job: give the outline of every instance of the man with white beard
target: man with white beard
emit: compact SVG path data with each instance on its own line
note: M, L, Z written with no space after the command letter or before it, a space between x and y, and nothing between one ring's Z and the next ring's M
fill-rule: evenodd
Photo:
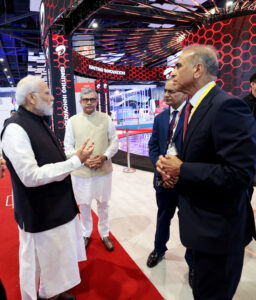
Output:
M18 112L8 121L1 134L3 155L11 175L12 182L15 220L18 224L20 245L19 253L20 273L20 284L22 300L50 299L55 300L74 299L76 298L63 292L75 286L81 281L79 272L78 261L86 260L82 234L78 218L78 208L73 193L70 176L70 172L80 167L90 156L94 148L94 143L87 147L88 139L84 141L73 157L67 160L62 148L45 121L45 116L49 116L52 112L52 104L54 99L46 83L38 77L32 76L27 76L20 81L17 86L16 97L19 107Z

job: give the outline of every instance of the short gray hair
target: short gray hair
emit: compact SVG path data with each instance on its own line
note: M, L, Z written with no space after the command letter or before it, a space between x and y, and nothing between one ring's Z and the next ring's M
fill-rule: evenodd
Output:
M17 86L16 93L16 100L18 105L25 105L26 103L26 97L29 92L36 92L38 89L40 83L44 82L43 79L37 76L27 75L29 76L27 76L20 80Z
M216 52L215 48L211 47L212 46L198 45L194 44L189 46L183 50L184 52L188 50L194 50L194 53L191 58L191 64L195 65L199 63L202 63L205 69L206 73L207 73L212 76L217 76L219 69L218 56Z
M82 99L82 97L84 94L88 94L93 92L95 94L96 98L98 98L98 94L96 92L93 88L84 88L83 90L82 88L80 95L80 99Z

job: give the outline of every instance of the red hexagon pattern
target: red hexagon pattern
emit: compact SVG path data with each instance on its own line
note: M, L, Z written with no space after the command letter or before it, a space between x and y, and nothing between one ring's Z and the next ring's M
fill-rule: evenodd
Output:
M74 0L43 0L42 3L44 6L44 15L42 16L43 20L41 20L41 23L45 24L44 25L42 36L44 39L46 32L47 34L48 29L52 26L54 22L57 18L60 15L67 9L71 6L73 2L77 2Z
M164 72L165 68L163 67L148 68L132 67L128 66L120 67L114 65L106 64L93 60L81 55L73 50L72 55L73 60L73 64L74 70L83 76L90 76L96 78L108 79L113 80L118 80L125 81L123 80L140 81L161 80L165 80ZM103 72L103 71L97 71L96 67L98 70L102 70L104 69L116 71L121 71L125 72L125 75L116 74Z
M246 16L242 16L223 21L218 22L206 27L201 28L195 33L190 33L184 41L184 46L192 44L198 44L211 45L215 47L219 55L220 66L220 70L217 82L218 82L219 86L228 92L240 97L244 97L248 93L250 86L249 79L252 74L256 72L256 15Z

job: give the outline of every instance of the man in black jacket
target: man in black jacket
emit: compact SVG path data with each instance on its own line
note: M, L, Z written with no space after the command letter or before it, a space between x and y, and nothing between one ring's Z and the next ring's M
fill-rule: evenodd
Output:
M255 119L256 119L256 73L254 73L250 78L251 93L244 97L245 102L249 105L251 111ZM251 200L254 190L254 186L256 182L256 177L254 177L254 182L249 186L248 191Z
M78 208L74 198L70 176L70 172L79 167L89 158L94 148L93 143L87 147L88 139L84 142L73 157L67 160L63 150L45 120L45 116L51 115L52 105L54 99L46 83L38 77L28 75L17 84L16 97L19 107L18 112L8 120L1 134L3 155L11 175L12 182L15 219L18 225L20 245L19 253L21 294L23 300L49 299L54 300L74 299L76 298L63 292L75 286L81 281L79 273L78 261L86 259L84 250L82 234L78 218ZM41 286L38 291L39 281Z
M256 119L256 73L254 73L250 78L251 93L245 97L244 98L245 102L246 101L250 108L255 119Z

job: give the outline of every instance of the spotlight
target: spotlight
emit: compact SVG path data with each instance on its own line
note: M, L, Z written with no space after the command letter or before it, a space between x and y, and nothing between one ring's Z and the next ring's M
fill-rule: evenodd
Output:
M7 72L9 70L6 68L4 68L4 72Z
M4 62L4 59L2 58L0 58L0 62Z
M98 23L96 22L95 21L92 25L93 28L98 28Z
M9 79L10 77L8 74L7 78Z

